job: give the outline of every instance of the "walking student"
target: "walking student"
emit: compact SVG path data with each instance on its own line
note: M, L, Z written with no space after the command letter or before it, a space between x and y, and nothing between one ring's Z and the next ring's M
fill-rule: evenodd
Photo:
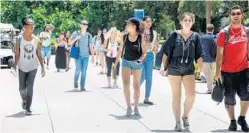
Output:
M56 45L56 55L55 62L57 70L57 72L60 72L60 69L65 69L67 68L67 64L66 49L67 43L65 38L66 36L65 32L64 31L60 31L62 32L60 33L58 41Z
M203 59L203 71L207 81L207 94L211 94L213 87L214 78L215 66L216 66L215 62L217 50L216 47L217 47L215 41L215 37L213 33L214 31L214 26L212 24L208 24L206 28L206 31L207 33L201 37L201 42L203 49L204 54Z
M119 88L117 81L119 74L120 64L119 61L115 69L113 65L115 64L115 63L118 52L118 38L117 34L118 30L117 31L116 27L112 27L109 31L108 34L111 35L107 37L104 43L104 46L106 53L107 51L106 56L107 72L108 88ZM114 70L112 74L117 76L113 76L115 77L113 86L112 87L111 79L111 75L112 69Z
M49 62L51 55L51 37L52 31L54 28L54 26L52 25L45 25L44 30L44 31L40 33L40 38L42 42L42 44L41 51L44 63L46 63L47 67L48 70L49 68Z
M152 25L152 21L150 17L148 16L147 16L143 18L144 30L144 34L143 32L145 42L147 46L147 52L145 60L143 62L143 66L141 78L141 82L140 80L141 86L145 80L146 81L145 90L145 95L144 104L153 105L153 102L149 101L150 93L151 93L152 83L153 72L154 62L154 54L157 54L158 48L158 44L157 35L156 31L153 31Z
M24 33L17 37L16 42L15 62L14 67L16 69L18 65L19 73L19 90L22 100L22 107L25 112L26 115L30 115L32 114L31 109L32 100L33 96L33 88L36 75L39 64L38 61L39 61L42 68L41 69L41 74L43 78L45 76L45 72L42 58L41 53L40 45L41 43L38 37L34 36L33 34L34 26L35 28L34 23L32 19L27 17L22 20L22 21L24 28Z
M139 109L138 111L138 106L140 95L140 84L142 68L142 63L144 59L146 56L146 47L144 43L143 35L141 35L138 33L140 29L140 22L134 18L130 18L130 19L126 21L126 28L127 34L123 35L122 37L118 54L115 64L116 67L119 62L119 60L122 54L123 54L122 61L122 76L124 92L126 102L127 106L127 110L126 115L129 116L131 115L133 111L132 110L130 100L130 78L132 70L133 72L133 78L134 98L134 115L139 116L140 116Z
M194 61L197 62L200 69L202 72L202 63L203 63L202 59L203 53L199 35L191 30L195 20L194 14L190 13L183 13L180 17L180 22L182 29L174 32L170 35L165 43L164 48L163 46L164 53L162 61L163 61L161 71L164 71L167 66L168 77L172 90L172 104L174 115L176 122L175 131L182 131L181 119L180 114L181 116L181 91L182 93L181 85L183 81L183 83L185 90L186 99L185 99L182 119L185 130L189 130L190 126L188 118L189 118L189 114L191 110L195 100L195 76L194 74L195 70L194 65Z
M94 43L96 54L96 63L97 67L99 64L102 65L101 63L103 59L102 57L101 59L101 53L103 52L103 48L102 48L104 41L104 35L103 35L101 30L99 29L98 28L98 33L97 34L94 38Z
M237 131L237 122L241 127L242 131L249 132L248 125L245 118L247 114L249 104L248 75L248 54L249 32L248 28L244 27L241 22L244 15L241 7L237 5L231 8L229 12L230 21L230 25L222 30L220 32L217 39L217 45L216 72L216 79L222 79L225 90L225 106L231 121L228 130L231 131ZM235 99L236 92L240 99L240 114L236 123L234 107L236 104L236 97Z
M78 79L81 73L80 86L80 91L86 91L85 85L87 73L87 71L89 59L90 54L92 55L91 59L91 63L94 63L94 51L93 47L92 36L91 34L87 32L88 24L87 20L83 20L80 25L81 29L80 31L75 31L72 35L69 41L69 44L72 45L75 43L78 43L79 45L79 56L76 60L75 58L76 68L76 69L74 77L74 87L77 88L78 88Z

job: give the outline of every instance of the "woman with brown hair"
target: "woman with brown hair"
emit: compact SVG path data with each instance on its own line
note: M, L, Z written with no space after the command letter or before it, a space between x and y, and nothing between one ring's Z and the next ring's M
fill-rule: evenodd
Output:
M184 85L186 98L184 104L184 112L182 117L183 125L186 130L189 130L190 125L189 124L188 117L194 103L195 99L195 90L194 61L196 61L202 72L202 62L203 64L202 55L203 55L202 48L200 41L200 37L196 32L190 31L195 21L194 14L190 13L185 13L180 16L180 23L182 28L172 33L169 37L165 43L163 47L164 53L162 63L161 71L164 71L167 66L168 72L168 78L171 85L172 91L172 104L174 115L176 122L175 131L182 131L182 127L180 119L181 111L181 82Z
M56 56L55 60L57 71L58 72L60 72L60 69L66 69L67 67L66 49L67 43L65 40L66 35L64 31L61 31L60 35L59 36L58 40L56 44Z

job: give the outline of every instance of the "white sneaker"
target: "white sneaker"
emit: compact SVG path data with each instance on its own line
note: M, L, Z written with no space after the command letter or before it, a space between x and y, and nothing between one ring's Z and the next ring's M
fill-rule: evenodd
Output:
M116 83L114 83L113 86L113 88L119 88L118 84Z
M111 83L109 82L107 87L110 88L112 88Z

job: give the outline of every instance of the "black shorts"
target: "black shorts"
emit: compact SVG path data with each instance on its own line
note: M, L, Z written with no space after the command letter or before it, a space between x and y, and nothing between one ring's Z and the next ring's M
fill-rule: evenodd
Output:
M183 62L181 62L182 58L180 57L175 57L173 58L172 58L167 71L168 75L177 76L183 76L190 75L194 75L195 70L194 65L194 60L189 58L188 59L187 63L186 61L185 63L186 59L187 58L183 58Z
M235 98L236 92L240 98L241 101L249 101L249 97L248 80L248 71L249 69L246 69L240 72L232 73L225 72L221 72L222 76L222 80L225 88L225 104L228 105L234 105L236 104L236 100Z

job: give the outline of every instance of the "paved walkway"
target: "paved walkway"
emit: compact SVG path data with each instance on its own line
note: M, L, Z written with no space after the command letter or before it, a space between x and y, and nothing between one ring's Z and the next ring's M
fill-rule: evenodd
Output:
M47 74L45 78L41 78L39 70L38 72L36 81L32 108L34 115L30 116L24 116L21 107L21 99L18 90L18 79L12 75L8 69L1 70L0 73L0 130L1 133L47 133L92 132L125 132L129 133L154 132L173 132L174 124L175 124L171 105L171 92L167 78L160 76L157 70L154 72L151 99L157 105L149 106L140 103L141 118L137 117L128 118L124 116L126 108L122 89L108 89L104 87L107 85L105 75L98 75L100 69L94 65L89 65L87 81L87 92L81 92L81 93L73 91L73 75L74 69L72 69L68 72L61 72L57 73L54 67L47 71ZM223 104L218 105L212 101L210 95L201 94L197 94L196 101L190 116L191 132L227 132L228 123L229 121ZM197 90L204 92L205 90L205 84L201 83L197 83ZM144 91L144 84L141 88L141 102L143 101ZM74 68L74 61L72 61L72 68ZM121 87L121 80L120 80L119 83ZM237 108L237 114L239 113Z

